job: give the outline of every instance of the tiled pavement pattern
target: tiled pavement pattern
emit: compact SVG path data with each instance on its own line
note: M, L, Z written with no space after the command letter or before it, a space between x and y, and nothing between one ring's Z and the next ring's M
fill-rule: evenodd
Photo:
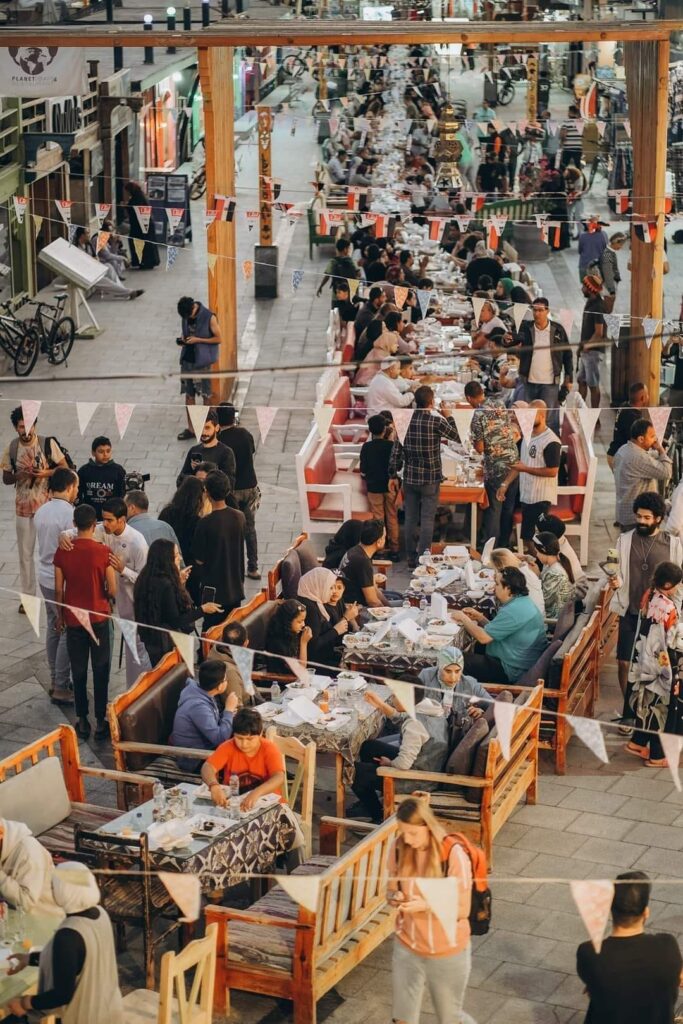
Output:
M574 972L575 946L586 937L565 884L541 885L525 877L604 878L636 865L655 877L679 877L677 853L683 849L683 795L676 793L667 771L641 768L623 752L615 734L609 734L610 765L602 766L575 740L570 744L569 775L557 779L545 757L538 806L519 809L494 842L494 924L490 935L474 941L473 969L465 1007L480 1024L559 1024L582 1020L586 1001ZM63 439L79 464L87 458L87 440L101 431L112 435L116 457L127 466L152 473L148 489L154 510L170 496L185 447L174 439L184 419L175 381L159 376L176 369L176 297L189 290L205 297L205 267L201 209L195 209L195 245L180 255L174 270L138 275L147 294L133 304L95 301L104 332L94 341L79 341L68 369L58 368L51 382L1 383L0 414L3 439L10 438L8 411L21 397L42 398L41 429ZM299 530L293 458L309 426L317 373L255 374L246 388L243 423L257 433L253 404L282 405L256 466L264 495L258 519L261 566L268 568ZM239 317L243 359L248 356L257 369L323 362L327 302L314 296L323 256L309 262L305 225L299 225L286 255L278 301L253 303L251 283L239 282ZM46 697L47 677L42 650L12 596L0 590L0 757L16 749L65 719ZM386 944L322 1001L319 1016L333 1024L385 1024L390 1014L390 943ZM304 189L316 151L311 126L301 122L293 139L287 127L278 128L274 148L275 174ZM581 309L574 249L533 269L552 302ZM612 478L603 459L594 507L590 555L596 560L614 540ZM125 439L117 441L111 406L97 411L84 440L79 437L74 407L62 404L77 399L138 402ZM12 493L4 487L0 491L0 587L17 587ZM652 925L683 934L683 886L656 886ZM250 1023L286 1020L287 1007L266 999L237 995L233 1002L233 1019ZM677 310L683 262L673 245L668 252L672 270L666 281L668 309ZM607 667L599 711L608 720L619 705L613 668ZM254 150L243 163L239 203L251 205L254 167ZM91 741L80 748L87 763L110 762L108 746ZM124 982L135 982L136 949L120 957ZM239 219L239 261L250 256L253 241ZM611 414L605 415L596 435L600 453L611 434ZM291 268L310 270L293 300L290 289ZM320 777L319 811L330 811L327 771ZM100 377L126 371L152 374L148 379L107 381ZM102 784L90 787L91 799L112 803L113 793ZM627 309L628 275L625 271L619 303ZM66 380L70 374L88 377L87 383ZM436 1019L425 1011L423 1021L430 1024ZM564 93L558 100L558 112L566 102Z

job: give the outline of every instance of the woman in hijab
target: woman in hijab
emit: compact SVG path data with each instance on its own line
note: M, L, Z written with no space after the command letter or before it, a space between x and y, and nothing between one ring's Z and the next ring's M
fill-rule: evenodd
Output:
M372 348L355 374L353 385L357 387L369 385L380 370L381 363L398 350L398 343L395 333L387 329L384 323L373 321L368 325L367 334L369 338L372 332L375 336Z
M156 242L154 222L151 214L146 231L144 230L135 207L149 207L149 201L138 182L129 181L124 184L124 191L127 196L126 210L129 223L129 236L132 241L130 257L131 269L146 270L156 268L159 264L160 260ZM135 240L143 240L144 243L141 256L136 252Z
M512 304L511 293L514 288L515 282L510 277L502 277L498 282L496 287L494 296L501 311L509 308Z
M338 569L344 555L351 548L359 543L362 525L361 520L346 520L328 543L325 549L325 555L323 566L330 569Z
M3 1009L21 1019L28 1013L33 1012L40 1017L51 1016L58 1010L61 1024L125 1024L112 925L107 912L100 906L100 891L94 876L83 863L65 862L57 866L53 875L52 886L55 903L63 910L66 916L40 953L14 954L9 974L17 973L29 965L39 967L38 994L10 1000Z
M306 608L306 621L311 630L312 634L308 649L309 659L331 667L338 667L340 662L340 639L349 629L349 621L344 613L333 623L329 608L337 582L337 577L334 572L323 567L316 567L301 576L298 588L298 598Z

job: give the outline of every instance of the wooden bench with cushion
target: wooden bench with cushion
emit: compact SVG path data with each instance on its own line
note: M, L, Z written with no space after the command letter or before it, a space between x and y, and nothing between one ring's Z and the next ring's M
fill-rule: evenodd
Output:
M217 969L214 1008L216 1014L229 1014L231 988L293 1001L294 1024L316 1024L316 1002L378 947L392 931L394 914L385 897L388 852L396 830L395 820L391 819L378 828L366 827L367 836L340 858L323 853L310 859L294 872L319 875L320 881L317 910L310 911L295 903L277 885L246 911L210 905L205 911L207 924L218 923ZM321 827L330 828L348 826L350 822L322 818Z
M377 772L384 780L384 818L394 814L397 805L406 795L397 792L396 782L410 782L414 791L420 791L425 783L438 785L438 789L429 793L430 804L440 821L454 830L461 831L480 844L491 862L493 840L522 798L532 805L536 802L537 791L539 732L544 685L540 684L518 696L515 702L519 709L514 717L509 760L503 758L495 728L479 745L472 775L467 776L380 767Z
M134 789L139 803L152 798L152 780L138 775L82 765L75 731L70 725L63 725L0 761L0 817L24 822L52 855L73 857L75 848L75 828L80 827L95 829L118 816L128 804L128 789ZM86 797L85 778L105 779L116 783L118 808L88 804Z
M313 246L319 246L324 245L335 246L336 236L320 234L319 227L319 211L310 205L307 210L307 214L309 238L309 259L312 259L313 253Z
M600 620L600 635L599 662L600 668L612 652L616 644L618 634L619 618L610 608L610 603L614 593L608 583L602 587L596 606L599 610Z

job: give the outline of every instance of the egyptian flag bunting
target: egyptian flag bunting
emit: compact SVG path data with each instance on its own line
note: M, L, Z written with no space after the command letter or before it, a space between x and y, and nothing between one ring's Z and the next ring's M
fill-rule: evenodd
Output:
M178 208L166 208L166 212L169 223L169 234L173 236L184 216L185 211L183 207Z
M487 231L487 246L495 252L497 250L499 242L507 220L507 216L493 216L492 214L486 223Z
M332 234L332 229L343 223L343 212L336 210L331 210L326 208L319 211L320 218L319 225L319 230L322 235L328 235Z
M233 221L236 203L236 197L220 195L214 195L216 215L216 220L227 222Z
M288 214L294 206L294 203L288 202L274 202L272 205L274 209L281 213Z
M251 231L258 220L260 216L260 210L248 210L245 211L248 230Z
M211 209L205 208L204 215L204 219L205 227L208 229L209 226L214 223L217 217L217 212L215 209Z
M141 230L145 236L149 229L152 210L152 206L136 206L133 207L141 229Z
M375 238L382 238L387 236L388 215L384 214L372 213L367 215L375 227Z
M656 241L657 231L657 224L655 220L651 222L638 222L633 224L633 229L635 236L645 243L653 243Z
M29 201L27 197L15 195L13 198L15 214L19 224L23 224L25 214Z
M111 208L111 204L103 203L97 203L95 206L95 212L98 223L98 228L101 229L105 220L109 215Z
M442 238L446 223L447 223L447 218L429 218L429 238L433 241L440 242Z
M617 211L622 214L627 212L630 204L630 189L620 189L618 190L608 190L607 196L614 197Z
M73 204L71 200L67 200L55 199L55 203L60 214L64 222L67 226L71 226L71 208Z
M545 228L546 240L548 236L547 230L552 229L552 234L551 238L553 247L559 248L561 236L561 222L553 222L547 221L542 227L542 235Z
M278 199L281 192L282 183L268 176L263 176L264 190L264 199L268 202L272 202Z
M360 211L360 201L361 195L367 194L368 189L364 187L352 186L348 188L347 195L347 209L354 211Z
M470 222L470 217L455 216L455 220L461 233L464 234L468 233Z
M463 200L467 205L469 202L469 207L472 212L477 212L484 206L486 199L486 195L479 193L463 192Z

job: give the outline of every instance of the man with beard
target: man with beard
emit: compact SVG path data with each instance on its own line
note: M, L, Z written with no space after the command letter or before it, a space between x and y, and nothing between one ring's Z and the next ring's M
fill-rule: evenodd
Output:
M200 437L200 443L192 446L188 451L175 486L180 486L186 476L194 475L201 463L206 462L212 463L214 467L224 473L228 478L231 492L235 489L236 467L236 460L233 450L218 440L218 434L220 429L216 412L212 410L208 415Z
M654 428L649 420L642 418L635 421L631 428L630 439L615 455L613 467L616 497L615 520L623 530L630 530L636 523L633 503L640 493L657 490L657 483L669 481L672 471L672 462L659 441Z
M609 609L620 617L617 647L618 677L621 690L624 695L624 721L631 721L632 715L628 700L628 674L638 622L638 615L643 596L652 579L654 571L661 562L669 561L679 565L683 564L683 543L678 537L662 532L660 528L666 509L664 500L657 492L650 490L638 495L632 505L635 522L635 528L622 533L616 542L619 559L619 573L610 577L609 582L614 592Z

